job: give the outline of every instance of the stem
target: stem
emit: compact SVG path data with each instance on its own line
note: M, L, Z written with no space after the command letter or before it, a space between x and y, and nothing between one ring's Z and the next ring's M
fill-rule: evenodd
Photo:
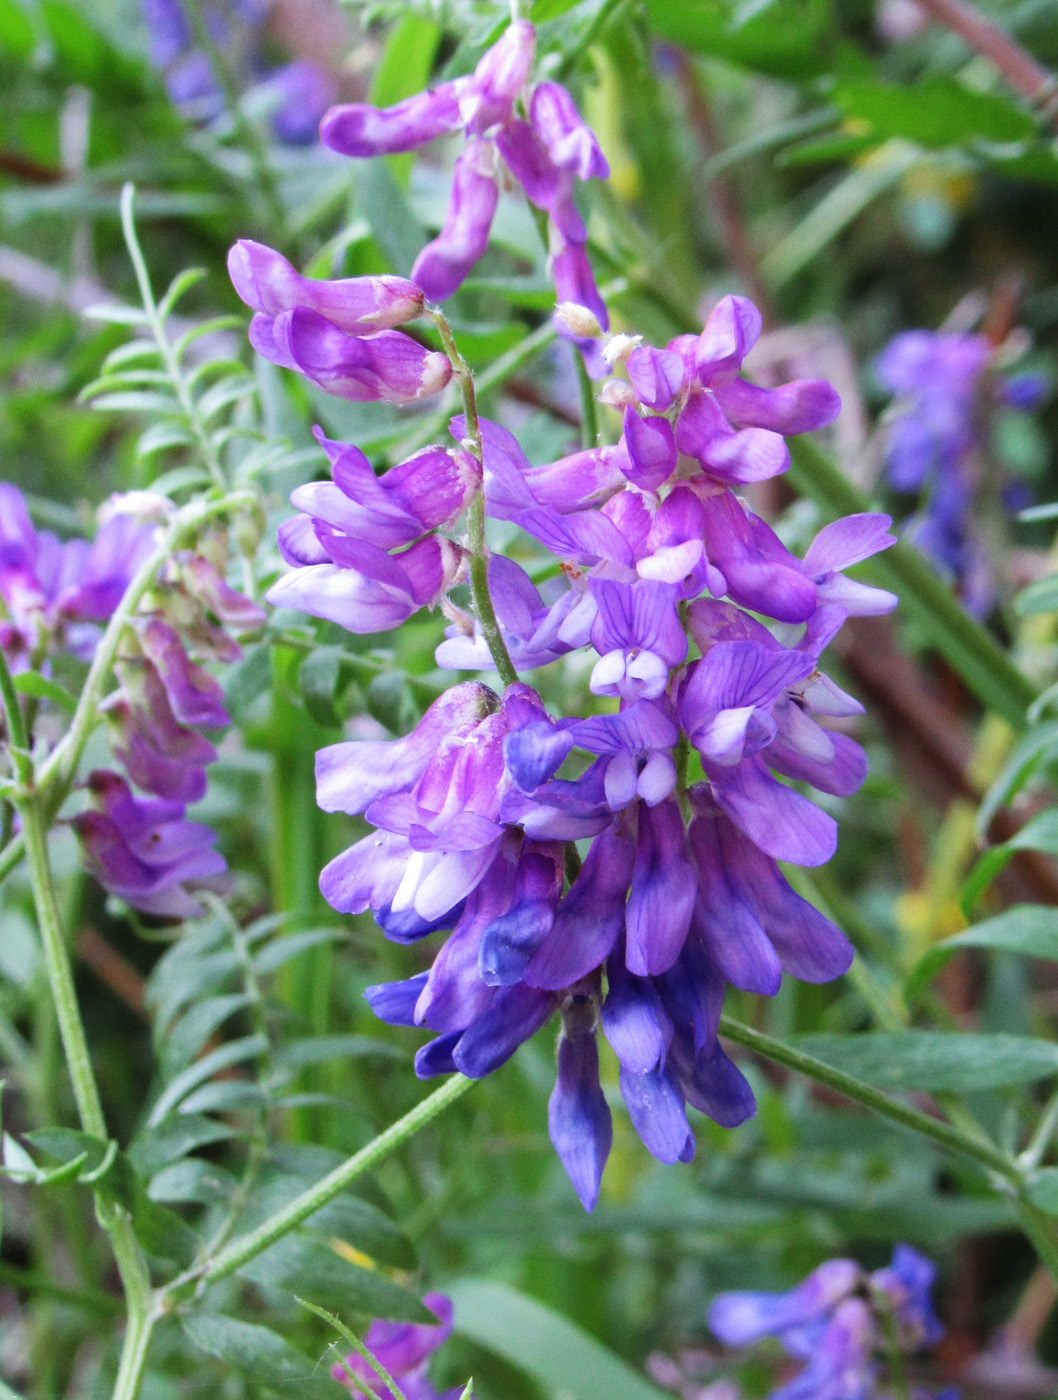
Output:
M485 639L497 671L505 687L519 682L519 677L510 657L497 620L488 584L488 566L485 535L484 458L481 431L472 372L457 346L448 321L442 312L432 308L427 313L438 329L455 376L459 380L463 396L467 448L477 459L482 469L482 485L468 507L469 574L472 596Z
M987 58L1016 91L1024 96L1051 124L1058 125L1058 82L1053 74L1043 67L1023 48L965 0L915 0L916 4L936 21L960 36L971 49Z
M119 1206L111 1206L116 1217L108 1224L102 1210L103 1203L98 1201L101 1222L108 1231L121 1278L126 1300L127 1321L119 1367L112 1400L135 1400L143 1376L150 1340L159 1315L146 1264L135 1236L130 1218Z
M164 322L159 315L146 262L138 241L133 216L135 189L131 183L125 183L121 196L121 221L127 249L134 268L142 303L150 329L170 379L175 394L194 436L199 453L216 486L223 490L227 488L227 477L219 456L207 430L201 419L182 372L179 361L166 335Z
M1049 1147L1058 1126L1058 1091L1056 1091L1044 1109L1036 1129L1028 1145L1018 1158L1019 1164L1025 1171L1033 1171L1038 1167Z
M345 1341L355 1349L382 1382L384 1390L397 1400L406 1400L405 1394L381 1362L360 1338L350 1329L344 1325L336 1315L304 1299L298 1298L300 1304L333 1327ZM345 1365L343 1357L343 1366L350 1381L356 1384L357 1378Z
M1003 1178L1019 1186L1022 1179L1018 1166L995 1147L941 1120L936 1119L845 1073L726 1016L721 1016L719 1026L721 1035L748 1049L828 1087L889 1119L932 1139L947 1149L972 1158Z
M581 446L585 449L597 448L599 441L599 423L597 405L593 390L593 385L588 372L582 351L575 346L575 361L581 405Z
M194 1284L198 1293L218 1280L229 1276L309 1218L361 1176L371 1170L469 1090L475 1081L456 1074L366 1146L260 1226L233 1241L205 1265L178 1278L164 1292L174 1303Z
M31 881L47 971L80 1120L85 1132L104 1140L108 1137L106 1125L75 992L72 970L63 933L48 854L46 830L39 797L33 795L19 804Z
M1017 1211L1022 1228L1032 1243L1042 1264L1054 1280L1058 1283L1058 1242L1055 1219L1032 1204L1023 1194L1019 1194L1017 1201Z

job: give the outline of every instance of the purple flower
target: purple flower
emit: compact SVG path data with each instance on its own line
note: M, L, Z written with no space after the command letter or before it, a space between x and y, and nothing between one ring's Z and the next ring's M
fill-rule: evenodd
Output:
M304 59L299 59L273 70L267 77L266 86L278 101L272 116L272 127L279 140L288 145L305 146L313 144L319 139L319 124L336 97L336 85L332 77L319 65Z
M587 232L572 195L575 179L605 178L609 169L592 131L585 125L569 93L556 82L543 82L526 92L535 51L535 28L526 20L514 20L483 56L472 74L443 84L383 110L362 103L334 107L322 121L321 140L339 153L360 158L413 150L442 135L462 129L468 139L455 165L452 191L442 231L418 256L411 275L433 300L444 300L458 288L486 250L498 199L497 152L531 201L549 214L557 299L590 307L604 327L608 321L583 250ZM524 97L528 121L516 114L516 103Z
M428 1358L442 1345L452 1331L453 1309L450 1299L440 1293L427 1293L423 1299L424 1305L439 1318L437 1324L414 1324L373 1321L364 1336L364 1345L399 1386L400 1394L395 1396L359 1352L350 1354L332 1368L331 1375L349 1388L356 1400L413 1400L449 1400L437 1393L427 1377Z
M348 444L334 443L316 434L332 460L333 481L311 483L296 489L291 499L303 512L280 527L279 550L292 569L275 583L266 596L274 605L291 607L337 622L351 632L368 633L396 628L422 606L434 606L460 574L464 557L458 545L427 533L454 520L477 490L480 466L468 452L428 447L378 479L360 450Z
M423 290L408 279L389 276L370 276L324 281L302 277L282 255L262 244L243 239L234 244L228 255L228 269L234 287L241 299L255 311L271 319L300 307L319 313L346 334L363 335L398 326L420 315L423 305Z
M35 530L20 490L9 483L0 483L0 594L14 638L17 633L21 647L31 652L57 634L64 634L69 624L105 622L113 613L135 572L151 550L153 529L127 513L114 513L100 528L94 540L73 539L63 542L50 532ZM90 653L94 634L76 634L78 654Z
M852 1259L835 1259L822 1264L798 1287L787 1293L731 1292L718 1296L709 1311L709 1324L715 1334L728 1346L741 1346L770 1335L777 1337L789 1354L808 1363L793 1380L771 1392L767 1400L868 1400L888 1378L883 1369L890 1360L893 1344L906 1353L937 1342L943 1334L932 1308L930 1292L937 1271L929 1261L908 1246L896 1245L891 1266L867 1276Z
M74 818L72 823L81 841L88 869L108 891L145 913L168 918L185 919L199 916L204 910L189 890L225 871L227 862L213 848L217 834L204 824L186 820L181 801L137 798L119 774L99 769L90 774L86 784L97 805Z
M251 320L249 331L250 343L263 357L283 367L295 369L331 395L356 402L383 401L404 404L440 392L451 378L452 368L447 356L441 352L428 350L409 336L397 330L380 330L368 336L348 335L326 317L303 305L273 317L258 313Z
M218 756L213 745L193 729L181 724L174 714L166 686L153 664L145 660L120 666L122 686L105 704L104 713L111 727L111 740L114 753L134 783L146 791L179 803L190 803L200 800L206 789L205 767Z

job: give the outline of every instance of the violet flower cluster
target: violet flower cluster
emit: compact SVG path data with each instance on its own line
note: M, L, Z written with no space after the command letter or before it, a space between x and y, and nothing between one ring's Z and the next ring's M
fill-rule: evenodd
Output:
M1002 409L1026 412L1036 408L1046 393L1046 379L1033 371L1004 376L993 372L994 346L981 334L946 334L917 330L897 334L877 360L877 374L884 387L902 401L889 433L887 463L888 481L898 491L918 495L921 505L909 528L910 537L956 587L968 611L984 617L995 603L995 589L990 553L981 527L980 510L986 480L991 420Z
M227 585L215 561L202 552L175 554L163 568L153 590L130 623L115 667L120 684L103 703L113 755L125 775L109 769L94 770L84 783L90 805L71 821L83 846L86 866L106 889L147 914L183 919L203 912L191 890L226 870L213 829L186 817L186 807L205 795L207 766L217 757L214 745L200 730L217 730L230 724L220 685L199 660L235 661L242 653L232 634L259 628L265 617L257 606ZM135 492L110 504L94 541L75 538L64 542L34 526L21 493L11 484L0 484L0 644L10 670L46 669L55 652L64 649L90 661L103 623L109 620L131 580L154 548L154 529L139 510L146 502L164 512L169 502Z
M267 17L267 0L229 0L224 6L204 5L204 20L213 43L268 91L274 106L271 120L275 136L286 145L303 146L317 142L320 119L336 98L335 81L318 65L303 58L271 69L259 59L257 35ZM151 63L161 71L172 103L212 118L224 109L224 93L209 55L198 43L183 0L142 0ZM249 50L245 63L238 63L240 47Z
M443 1343L451 1333L453 1322L452 1301L444 1294L430 1293L423 1298L424 1305L440 1319L436 1324L395 1323L382 1320L373 1321L364 1336L364 1345L400 1389L395 1395L360 1353L351 1353L332 1368L331 1374L348 1388L355 1400L415 1400L455 1400L461 1393L461 1388L438 1393L428 1377L429 1358Z
M321 439L333 479L299 487L278 541L287 568L267 598L364 634L397 627L421 607L440 606L450 623L435 658L447 670L533 670L591 648L595 714L553 718L531 686L461 682L440 697L405 739L336 743L317 754L317 799L324 810L365 816L375 830L324 868L320 889L338 912L372 912L387 936L404 944L448 933L429 971L367 992L380 1018L437 1033L415 1058L418 1075L487 1075L559 1012L558 1081L548 1109L552 1141L585 1207L593 1207L612 1137L610 1110L599 1080L598 1030L617 1056L621 1094L641 1139L660 1161L688 1160L695 1152L687 1105L733 1127L755 1111L749 1084L721 1048L716 1032L726 986L774 995L784 973L818 983L841 975L853 957L845 936L792 888L778 864L821 865L835 852L836 822L788 780L840 798L858 790L867 772L863 749L827 724L863 711L819 669L821 653L849 615L889 612L896 597L845 577L844 570L891 544L888 516L864 513L826 526L798 559L737 492L788 469L786 437L830 424L841 406L830 384L807 379L764 390L740 375L762 323L750 301L731 295L717 304L703 331L655 348L623 335L605 342L596 358L614 371L599 397L622 412L619 440L534 468L506 427L478 416L461 367L468 413L451 421L452 443L432 445L379 476L356 446ZM230 275L254 315L249 336L260 352L341 397L404 403L444 387L453 365L396 328L424 311L424 287L397 277L305 280L275 251L243 240L231 251ZM392 109L339 108L324 121L325 136L358 153L401 150L465 123L475 151L488 140L505 150L532 55L530 26L515 21L471 75ZM513 559L487 555L456 527L479 510L522 529L554 562L543 588ZM416 274L442 296L446 233L416 262ZM570 152L595 149L559 97ZM578 333L602 330L582 302L562 309ZM470 578L477 618L450 594ZM480 250L457 262L460 279Z
M891 1395L895 1368L903 1366L903 1358L935 1346L945 1334L931 1299L937 1270L931 1261L909 1246L897 1244L889 1265L868 1274L852 1259L834 1259L824 1263L788 1293L734 1292L718 1295L709 1312L709 1325L716 1336L728 1346L741 1347L769 1336L777 1338L790 1356L806 1363L794 1378L770 1393L768 1400L864 1400ZM912 1392L917 1400L936 1394L936 1400L955 1400L956 1392L951 1387L937 1393L916 1386Z
M344 155L362 158L414 150L442 136L462 131L466 141L457 159L447 213L440 234L421 251L409 275L432 301L442 301L455 292L486 250L505 169L536 208L546 214L549 254L559 303L571 302L589 310L604 330L608 325L607 310L598 292L586 252L587 230L574 198L575 182L607 177L610 169L593 132L584 122L569 92L555 81L529 82L535 54L535 29L527 20L515 19L469 75L445 82L383 110L364 104L339 105L326 114L320 132L323 144ZM568 325L559 322L560 333L569 335Z

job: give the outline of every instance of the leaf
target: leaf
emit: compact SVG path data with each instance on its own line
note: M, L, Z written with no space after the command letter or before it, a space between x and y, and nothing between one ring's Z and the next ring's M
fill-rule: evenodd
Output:
M77 698L62 686L35 671L30 670L16 673L13 678L15 688L19 693L36 698L50 700L71 714L76 710Z
M326 727L339 727L342 719L335 706L342 680L343 669L341 651L335 647L320 647L309 653L302 662L298 671L298 683L307 712L320 725Z
M178 1111L182 1114L186 1113L195 1114L221 1112L260 1107L268 1101L268 1096L258 1083L244 1080L226 1079L207 1083L187 1096Z
M407 277L420 250L428 240L406 200L392 172L383 160L357 162L355 174L359 210L368 221L374 238L393 272Z
M829 71L833 62L834 31L829 0L784 0L770 7L768 12L737 26L732 20L729 0L681 0L677 5L670 0L646 0L651 32L689 49L757 71L802 82Z
M255 955L253 961L255 970L260 974L270 973L302 953L323 943L334 943L344 941L347 936L343 929L315 929L281 936L269 943Z
M1041 1210L1051 1215L1058 1215L1058 1167L1050 1167L1039 1171L1030 1182L1027 1193L1031 1203Z
M380 107L389 106L428 87L434 60L443 32L441 26L433 19L408 12L389 32L380 60L376 66L369 96L372 105ZM409 154L391 157L386 161L401 185L407 185L414 157Z
M162 1121L189 1093L221 1070L260 1056L268 1051L269 1043L266 1037L258 1034L245 1036L224 1044L208 1054L177 1076L166 1088L157 1101L148 1118L148 1125L153 1126Z
M207 1204L225 1201L230 1198L236 1186L236 1179L231 1173L216 1164L200 1158L186 1157L170 1164L152 1177L146 1192L152 1201L164 1203L182 1203L191 1202Z
M148 324L148 317L141 307L128 306L117 303L104 303L87 307L81 314L88 319L109 323L127 325L144 326Z
M538 1381L546 1395L583 1400L664 1400L670 1393L658 1388L589 1334L542 1303L502 1283L481 1279L464 1279L447 1289L454 1303L456 1332L482 1345Z
M381 1273L359 1267L309 1235L299 1234L286 1237L239 1269L240 1275L265 1288L276 1288L345 1312L355 1312L390 1320L421 1323L434 1321L434 1317L414 1295Z
M1030 1083L1058 1072L1058 1044L1022 1036L957 1033L911 1030L899 1032L844 1035L830 1034L794 1035L790 1044L827 1064L889 1091L974 1091Z
M152 1177L165 1166L201 1146L230 1139L236 1136L236 1130L230 1125L213 1119L188 1115L170 1118L153 1128L144 1128L129 1146L128 1155L138 1175L144 1178Z
M161 355L157 345L153 339L136 338L117 347L107 355L103 362L104 373L119 369L124 365L145 359L160 361Z
M333 1060L372 1057L395 1059L405 1059L405 1052L394 1045L376 1038L352 1034L333 1034L329 1035L308 1036L285 1044L275 1053L274 1061L277 1066L288 1069L299 1069L307 1065L327 1062Z
M227 376L214 384L200 396L196 406L201 419L207 422L223 408L256 392L256 380L243 369L239 375Z
M136 445L136 456L141 459L172 448L192 445L195 439L189 428L178 422L163 422L153 424L140 435ZM199 468L188 469L198 481L209 480L208 474L203 473ZM152 482L152 490L158 489Z
M181 1268L186 1268L200 1255L201 1243L193 1230L173 1211L166 1206L150 1200L145 1191L140 1190L133 1214L133 1225L137 1238L147 1253L175 1263Z
M116 1145L75 1129L56 1127L26 1132L25 1137L34 1147L63 1164L80 1163L79 1168L75 1175L82 1180L90 1179L93 1188L130 1209L135 1199L137 1186L135 1174L126 1156L116 1149Z
M864 79L839 81L831 96L848 118L867 123L877 137L902 138L934 150L980 139L1004 144L1032 139L1037 128L1032 117L1003 97L974 91L948 76L940 75L916 81L913 89Z
M276 1333L260 1325L247 1323L222 1314L197 1313L182 1319L184 1331L195 1346L246 1376L258 1386L263 1385L288 1391L293 1396L309 1395L348 1400L348 1392L319 1365Z
M1039 958L1058 959L1058 908L1035 905L1021 905L1005 911L939 943L927 951L916 965L907 981L906 994L909 1000L914 999L953 955L962 948L979 948L997 952L1010 952Z
M174 1016L187 1002L192 1001L217 988L239 969L239 961L235 952L229 949L194 957L185 955L186 946L177 945L173 952L159 961L152 974L148 986L147 1002L155 1010L156 1035L164 1035Z
M229 1017L250 1003L250 996L245 993L232 993L206 999L195 1005L171 1027L161 1046L161 1059L166 1077L172 1076L193 1060L203 1046Z
M985 851L975 864L963 885L960 894L960 902L966 917L972 917L973 910L984 891L998 875L1015 853L1022 850L1031 850L1058 856L1058 807L1037 814L1009 840Z
M157 306L158 319L163 321L167 318L183 295L207 275L206 268L193 267L185 270L177 275L170 284Z
M1020 616L1027 616L1058 611L1058 574L1051 574L1034 582L1017 594L1014 600L1014 609Z
M148 391L124 391L122 392L98 394L92 401L93 408L102 411L144 413L152 413L166 416L183 417L183 410L172 395Z
M999 776L988 791L978 811L976 825L978 833L983 834L987 831L996 813L1016 796L1040 765L1050 763L1058 753L1058 721L1052 720L1038 725L1028 731L1017 744Z
M246 720L252 707L262 696L270 697L272 688L271 658L270 647L265 643L260 643L246 649L243 659L229 674L225 688L225 704L235 723L240 724Z

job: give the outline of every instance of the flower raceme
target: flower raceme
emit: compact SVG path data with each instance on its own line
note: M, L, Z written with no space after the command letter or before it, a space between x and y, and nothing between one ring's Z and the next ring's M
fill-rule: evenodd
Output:
M440 234L419 253L410 275L430 299L442 301L455 292L484 253L499 199L501 170L505 167L535 207L546 213L548 243L558 302L573 302L588 309L604 329L608 324L607 311L597 289L586 253L587 229L573 197L575 182L607 177L610 169L593 132L584 122L569 92L555 81L529 82L535 54L535 30L528 21L516 18L481 59L472 74L451 80L382 110L362 103L332 107L321 123L322 143L343 155L362 158L414 150L442 136L461 131L466 141L455 163L452 191ZM559 333L569 335L568 327L558 320Z
M612 1047L629 1116L649 1150L662 1161L687 1160L695 1151L687 1105L733 1127L755 1111L751 1090L716 1039L725 986L774 995L784 973L817 983L843 974L853 953L842 933L790 887L777 862L816 866L833 856L837 823L788 780L840 797L856 792L867 773L863 749L825 722L862 712L819 668L821 653L849 615L890 611L894 596L847 578L843 570L891 544L887 516L863 514L826 526L799 560L735 490L787 469L785 436L830 423L840 407L831 386L810 380L762 390L739 375L761 323L750 302L731 296L719 303L700 336L633 350L608 392L624 404L620 441L531 468L513 434L480 418L481 461L469 451L465 418L452 420L453 446L430 446L378 477L356 447L322 439L333 479L300 487L292 498L300 513L280 528L279 549L288 566L267 597L362 633L396 627L420 607L437 605L465 576L465 545L446 534L480 491L487 515L519 527L561 566L541 589L513 559L494 555L486 568L496 622L515 666L537 669L579 649L595 653L589 688L612 712L554 720L532 687L461 682L442 695L406 739L335 744L317 755L318 802L326 810L364 816L376 830L326 866L322 893L342 913L372 912L387 936L403 943L448 934L429 971L367 992L380 1019L436 1032L415 1058L417 1073L485 1076L559 1011L562 1023L549 1124L555 1146L586 1208L595 1203L613 1129L599 1079L598 1030ZM250 251L233 258L242 295L265 316L301 298L354 326L396 301L411 310L416 298L401 287L302 283L270 254ZM491 670L491 650L479 623L446 601L452 623L435 656L442 668ZM583 857L566 856L569 842L582 842Z
M214 849L216 832L186 817L186 808L206 793L206 768L218 754L201 729L217 730L230 724L219 682L200 664L204 660L237 661L242 652L232 633L255 630L265 619L259 607L228 586L214 559L205 552L176 554L166 564L123 635L116 666L119 685L100 706L110 732L111 751L127 776L105 769L92 771L84 785L90 805L71 820L82 844L87 867L106 889L145 914L184 919L203 912L190 890L223 874L225 860ZM59 648L89 661L100 636L99 625L113 614L132 578L154 548L154 524L172 508L166 498L133 492L109 502L94 540L61 540L34 527L20 491L0 482L0 646L10 669L45 668Z
M769 1336L777 1338L789 1355L807 1364L793 1380L771 1392L767 1400L863 1400L887 1394L898 1375L888 1367L904 1356L935 1346L945 1334L930 1297L937 1272L931 1261L909 1246L897 1244L890 1265L867 1274L853 1259L834 1259L826 1262L788 1293L734 1292L718 1295L709 1311L709 1325L716 1336L728 1346L741 1347ZM945 1390L946 1400L954 1400L954 1391Z

